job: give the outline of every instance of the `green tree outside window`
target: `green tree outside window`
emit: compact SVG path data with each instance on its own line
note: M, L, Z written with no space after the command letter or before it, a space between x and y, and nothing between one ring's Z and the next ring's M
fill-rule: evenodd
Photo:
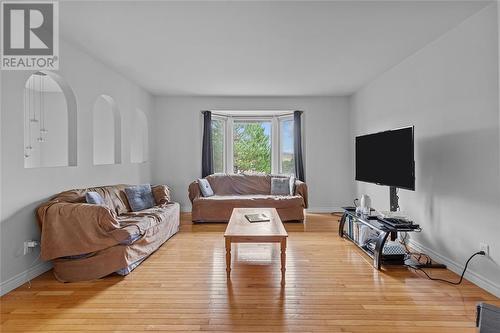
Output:
M234 159L234 172L236 173L248 171L260 172L270 174L271 172L271 122L234 122L234 139L233 143Z

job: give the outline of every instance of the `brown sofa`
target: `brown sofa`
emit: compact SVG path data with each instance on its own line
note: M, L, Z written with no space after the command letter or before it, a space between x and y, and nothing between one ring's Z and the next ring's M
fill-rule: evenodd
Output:
M55 278L63 282L83 281L100 278L114 272L122 275L126 275L157 249L168 239L178 231L180 214L179 204L171 202L168 186L161 185L152 187L156 207L132 213L124 189L129 185L116 185L92 188L71 190L60 193L37 209L37 218L41 231L41 259L53 261ZM98 192L104 200L106 205L86 204L85 195L88 190Z
M259 207L276 208L279 215L282 221L304 221L304 209L308 206L307 197L307 187L305 183L298 180L295 180L294 195L282 196L271 195L271 175L264 175L226 174L215 174L206 177L212 188L215 195L210 197L203 197L200 191L199 186L197 181L192 182L189 186L189 198L192 204L192 222L225 222L229 221L233 208L240 207L247 207L252 208Z

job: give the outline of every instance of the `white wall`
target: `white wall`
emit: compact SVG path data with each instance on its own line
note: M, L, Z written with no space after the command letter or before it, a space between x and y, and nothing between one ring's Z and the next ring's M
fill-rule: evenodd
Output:
M151 97L145 91L111 69L65 41L61 41L60 46L61 67L58 72L72 88L77 98L78 130L78 166L25 169L23 153L23 91L25 83L32 71L2 71L1 76L1 185L1 221L0 225L1 249L1 284L3 293L25 281L28 276L33 276L45 270L50 266L33 263L39 252L23 256L23 241L30 239L39 239L39 230L34 215L37 205L51 196L63 190L98 185L122 183L142 183L150 181L150 163L138 164L130 164L130 134L133 127L132 115L136 108L140 108L149 114L151 107ZM92 131L92 120L91 111L96 98L103 93L113 97L122 113L123 164L93 166Z
M165 183L172 187L174 199L181 203L183 211L189 211L191 207L187 192L189 183L201 176L202 117L199 111L210 109L251 110L269 110L275 109L304 111L305 158L306 178L309 190L309 204L312 211L330 211L352 201L353 189L349 160L352 141L349 140L349 99L344 97L156 97L152 125L154 154L151 154L153 181L157 183Z
M93 134L93 156L94 164L98 165L105 164L115 164L115 135L114 130L115 118L112 102L103 96L99 96L95 102L92 112L93 124L92 130Z
M132 163L141 163L149 161L149 131L149 121L145 113L140 109L136 109L134 116L134 123L135 125L133 133L131 133L131 157L130 159Z
M494 4L471 17L455 28L376 79L353 96L352 102L353 112L352 116L353 136L408 125L415 125L416 192L401 190L400 203L402 210L408 212L423 228L422 234L412 234L413 239L420 248L448 264L452 270L459 271L467 258L479 249L479 243L484 242L490 245L491 258L475 258L470 267L470 273L466 277L500 297L500 201L498 47L497 9ZM372 196L374 206L379 209L389 209L389 188L357 182L357 194L367 193Z

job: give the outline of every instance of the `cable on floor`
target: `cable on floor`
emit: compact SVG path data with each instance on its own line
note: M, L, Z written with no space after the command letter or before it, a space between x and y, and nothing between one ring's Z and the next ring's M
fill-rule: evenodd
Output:
M456 281L451 281L444 279L431 277L426 271L421 268L412 266L410 265L405 265L408 267L415 270L416 271L420 271L424 273L428 279L435 281L444 282L453 285L458 285L462 283L463 279L463 278L468 267L469 262L477 255L485 255L485 251L479 251L470 256L468 260L467 260L464 268L462 272L459 280L455 282Z

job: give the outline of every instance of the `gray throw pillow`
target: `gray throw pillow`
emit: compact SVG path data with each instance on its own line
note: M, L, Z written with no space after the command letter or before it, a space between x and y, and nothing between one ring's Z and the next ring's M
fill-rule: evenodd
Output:
M85 194L86 203L90 204L105 205L104 199L102 197L99 193L92 191L90 191Z
M207 179L198 179L198 184L203 197L209 197L214 195L214 193Z
M286 195L290 195L290 177L272 177L271 180L271 195L281 195L285 196Z
M152 207L156 204L153 195L151 186L148 184L141 185L133 186L125 188L125 192L131 209L135 212L144 210Z

